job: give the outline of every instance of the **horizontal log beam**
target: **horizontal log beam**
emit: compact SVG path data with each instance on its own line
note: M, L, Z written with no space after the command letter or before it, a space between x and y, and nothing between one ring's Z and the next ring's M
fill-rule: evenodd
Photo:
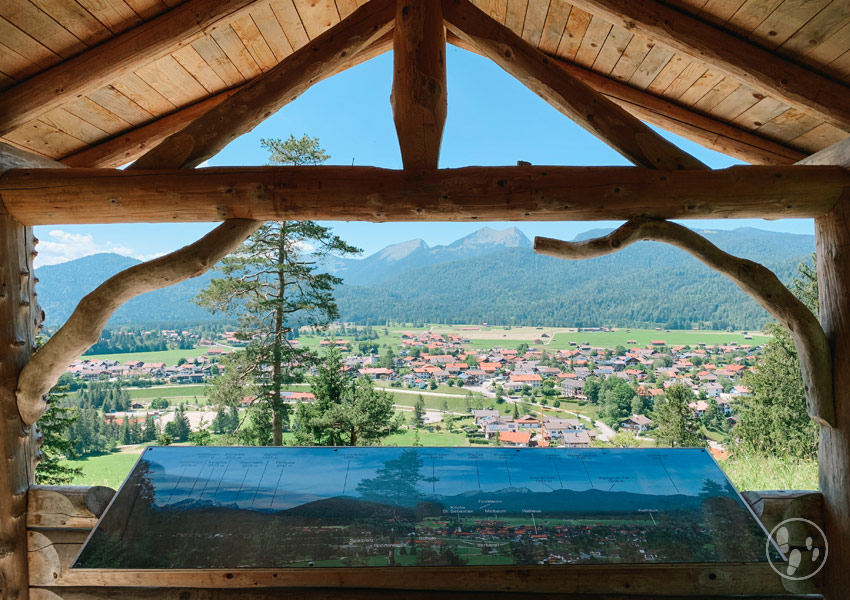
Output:
M642 216L676 219L725 218L813 218L827 213L850 184L850 173L836 166L738 166L720 170L669 171L630 167L473 167L427 171L386 170L371 167L311 166L307 167L250 167L139 171L104 169L14 169L0 179L0 195L10 214L26 225L140 222L208 222L234 218L266 220L336 220L377 222L506 220L511 221L616 220Z

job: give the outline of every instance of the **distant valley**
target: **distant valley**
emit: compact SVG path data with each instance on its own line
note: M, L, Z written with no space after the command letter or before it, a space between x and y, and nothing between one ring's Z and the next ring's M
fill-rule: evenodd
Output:
M588 326L608 324L627 327L716 328L756 329L770 317L733 284L679 250L663 244L642 242L613 255L576 263L534 255L531 242L516 226L498 231L485 227L446 246L430 246L420 238L392 245L364 258L329 258L322 267L345 280L337 294L342 320L362 323L407 322L517 324L555 326ZM46 313L48 326L61 324L84 295L115 273L140 261L113 254L97 254L65 263L37 268L39 300ZM768 232L750 227L727 231L701 231L722 249L767 265L784 281L789 281L798 263L809 258L814 249L814 236ZM190 302L214 274L207 275L136 298L119 309L109 324L162 324L222 320ZM608 233L602 230L591 230L577 237L586 238Z

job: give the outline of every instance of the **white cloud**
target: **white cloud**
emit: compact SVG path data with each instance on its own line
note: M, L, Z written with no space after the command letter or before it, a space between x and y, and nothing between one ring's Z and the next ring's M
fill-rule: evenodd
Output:
M134 250L121 244L109 241L105 242L97 242L91 234L80 234L70 233L56 228L48 233L48 239L40 241L37 247L38 255L35 259L34 263L36 267L61 263L98 253L112 253L145 260L163 255L159 253L145 255L141 254Z

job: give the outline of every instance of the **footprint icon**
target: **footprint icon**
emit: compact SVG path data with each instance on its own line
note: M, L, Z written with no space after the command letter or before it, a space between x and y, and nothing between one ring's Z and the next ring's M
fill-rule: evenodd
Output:
M784 569L784 573L779 574L792 578L800 567L803 559L802 552L797 548L792 549L789 542L790 536L788 529L784 526L780 526L775 530L774 539L781 552L787 556L788 562ZM812 536L807 536L805 543L805 549L811 553L811 562L817 562L821 554L820 548L815 548ZM803 578L805 578L814 574L813 573Z
M791 550L789 543L789 533L786 527L782 526L775 534L775 539L782 553L788 555L788 563L785 574L792 577L799 567L802 559L801 552L796 548ZM811 537L808 537L807 542L808 549L811 549Z

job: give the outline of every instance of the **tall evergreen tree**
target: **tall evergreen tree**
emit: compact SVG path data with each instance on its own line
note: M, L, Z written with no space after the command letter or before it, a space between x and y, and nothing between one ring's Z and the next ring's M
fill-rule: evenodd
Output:
M211 310L238 314L241 328L249 342L245 350L245 361L251 366L260 401L268 404L272 417L272 444L281 446L283 426L287 422L288 406L282 401L281 392L284 386L302 380L303 366L315 361L314 355L290 342L292 331L303 324L321 328L339 316L332 289L343 281L339 278L317 270L318 263L329 254L341 255L357 253L358 249L345 243L328 228L311 221L266 223L241 246L221 262L217 269L223 277L212 279L195 301ZM270 164L307 165L321 164L329 158L316 139L305 135L300 140L290 136L287 140L264 139L260 142L270 153Z
M73 424L77 421L79 414L78 410L65 404L66 396L63 389L54 388L51 393L51 403L46 412L38 421L38 429L44 437L42 446L43 458L36 468L35 479L37 484L68 484L77 476L82 474L82 469L68 466L62 463L62 458L74 458L78 455L75 450L75 441L69 435Z
M774 336L766 344L756 363L756 371L747 375L744 382L751 390L751 396L739 398L735 406L739 421L733 429L733 436L739 449L757 453L808 458L815 458L817 454L818 438L818 427L807 415L806 400L796 348L788 331L778 323L766 325L766 332ZM812 264L801 263L790 287L792 291L814 314L818 315L818 293L816 267L813 254Z
M665 400L657 405L654 414L654 419L656 426L653 435L658 446L702 447L706 445L705 440L700 433L700 424L692 410L688 405L695 400L693 393L688 387L682 384L670 386L665 393Z
M394 414L392 394L375 389L369 379L348 377L344 372L340 351L332 347L325 356L312 383L312 390L317 399L312 404L298 403L295 415L295 429L296 441L302 445L350 446L378 444L381 439L398 431L402 420Z

